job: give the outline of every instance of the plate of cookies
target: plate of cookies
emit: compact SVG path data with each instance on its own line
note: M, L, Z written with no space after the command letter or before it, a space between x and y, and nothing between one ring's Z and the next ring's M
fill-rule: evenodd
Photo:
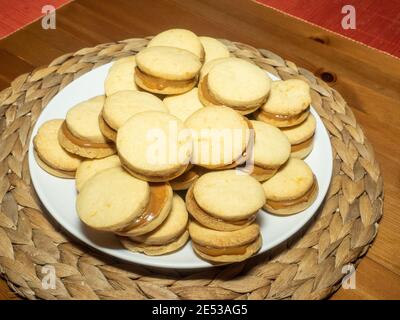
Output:
M239 262L277 246L297 232L316 214L329 188L333 163L330 140L322 121L312 106L309 83L298 79L282 80L262 69L251 61L232 56L222 41L209 37L201 37L186 29L169 29L153 37L140 52L98 67L71 82L56 95L42 112L34 127L29 148L29 168L34 188L47 211L65 230L84 243L106 254L127 261L155 267L182 269L202 268Z

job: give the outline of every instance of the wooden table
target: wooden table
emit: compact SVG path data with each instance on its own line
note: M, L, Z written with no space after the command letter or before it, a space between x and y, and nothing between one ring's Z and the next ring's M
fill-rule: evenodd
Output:
M209 35L247 43L256 47L268 49L317 74L333 73L335 80L330 84L340 91L351 107L374 147L383 172L385 188L384 214L377 237L372 247L357 269L355 290L340 290L331 297L335 299L400 299L400 149L398 140L400 136L400 60L288 16L248 0L175 0L160 0L156 1L140 0L78 0L63 7L56 13L57 25L56 30L42 30L40 20L0 41L0 89L7 87L14 78L39 66L48 64L51 60L62 54L98 44L127 38L148 36L172 27L188 28L201 35ZM4 281L0 281L0 299L16 298Z

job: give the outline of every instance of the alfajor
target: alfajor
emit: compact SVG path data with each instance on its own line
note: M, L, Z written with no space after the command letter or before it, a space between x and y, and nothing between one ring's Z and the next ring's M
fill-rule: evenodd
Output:
M189 238L189 234L187 230L188 218L188 214L183 200L178 195L174 194L172 201L172 207L168 216L161 225L151 232L138 236L124 237L120 237L120 240L124 247L133 252L141 252L149 256L161 255L173 252L179 249L185 245Z
M190 132L183 123L177 118L167 113L155 111L145 111L137 114L133 116L119 128L116 143L118 152L122 165L133 175L141 179L153 182L158 182L172 180L186 171L192 152L192 140Z
M291 144L291 156L297 158L303 159L309 155L313 148L314 140L314 136L316 128L316 124L315 117L310 113L306 120L299 124L295 126L285 128L281 128L283 133L287 136L288 139Z
M271 81L267 74L260 68L254 64L242 59L234 58L225 58L224 60L214 64L202 78L199 84L199 98L205 106L218 105L225 105L243 114L248 114L253 112L264 104L269 93Z
M198 57L194 54L186 50L172 47L158 46L153 47L148 47L139 52L136 56L135 83L141 88L147 91L160 94L180 94L189 91L196 85L199 71L201 67L201 63Z
M272 81L270 94L266 102L259 111L257 115L257 120L263 121L278 127L288 127L296 125L304 121L308 117L311 100L310 87L305 81L296 79Z
M136 219L142 215L150 200L150 188L148 183L133 177L120 167L114 167L100 172L88 180L77 196L76 205L77 212L82 222L90 227L98 230L111 231L116 231L129 225Z
M280 215L288 215L297 213L302 211L309 207L316 199L318 192L318 184L316 178L308 165L303 160L294 158L290 158L286 164L280 168L276 174L262 185L266 196L266 202L264 207L268 212Z
M80 103L76 105L67 112L66 118L59 131L58 139L61 146L69 152L75 154L88 158L102 158L116 153L114 144L109 142L102 133L99 127L99 117L104 104L105 96L97 96L95 97Z
M77 169L81 163L81 158L64 150L58 142L58 132L63 123L63 119L54 119L46 122L39 128L37 133L33 140L34 148L34 155L37 162L40 167L47 172L55 176L63 178L74 178Z
M249 258L256 253L262 247L262 239L258 224L253 223L241 229L233 231L219 231L208 229L193 221L189 222L189 232L192 242L193 249L198 256L203 259L215 263L230 263L243 261Z
M185 121L185 125L191 130L193 138L193 155L191 161L194 164L210 169L227 169L235 167L246 161L246 150L251 138L251 124L249 120L232 109L224 106L211 106L199 109L195 112Z
M163 182L161 183L149 183L150 189L149 201L143 211L129 224L116 232L119 235L125 237L134 237L146 234L158 228L165 220L171 212L173 193L172 189L168 183Z
M204 60L204 51L203 46L200 38L196 34L189 30L176 28L163 31L152 38L149 42L147 46L148 47L160 46L173 47L186 50L192 53L197 56L200 60Z
M235 170L227 170L225 171L219 171L209 172L199 177L190 187L186 195L186 205L189 212L193 218L201 224L208 228L216 230L227 231L239 230L252 223L256 217L258 211L265 203L265 197L263 189L260 183L252 177Z
M200 36L202 37L199 37L201 43L204 49L205 55L204 63L220 58L226 58L230 57L230 54L228 49L227 48L223 43L218 40L214 38L205 36Z
M104 170L115 167L120 167L121 165L118 155L111 155L111 156L99 159L86 159L81 162L76 171L75 179L75 183L77 191L79 192L87 181L96 174Z
M169 113L173 115L179 119L184 122L191 115L196 111L204 107L203 106L198 97L198 88L196 87L191 90L185 93L178 95L174 95L165 97L163 101L164 105L168 108Z
M252 151L253 161L254 166L249 170L251 170L250 174L259 181L265 181L272 177L276 173L280 166L284 164L289 159L291 147L287 138L278 128L260 121L255 120L251 120L251 122L254 132L255 139ZM251 148L248 148L250 153Z
M171 186L174 191L187 190L200 176L208 171L207 169L197 166L189 166L187 170L181 175L172 180L169 181L169 182Z
M121 58L114 62L109 70L106 78L104 84L105 92L106 96L113 94L116 92L126 90L138 90L134 78L134 76L136 65L135 55Z
M168 112L168 110L163 103L161 99L149 93L145 92L129 90L125 90L123 91L119 91L106 97L103 109L99 118L99 123L100 129L104 136L105 136L112 141L116 140L117 131L129 118L138 113L146 111L151 111Z

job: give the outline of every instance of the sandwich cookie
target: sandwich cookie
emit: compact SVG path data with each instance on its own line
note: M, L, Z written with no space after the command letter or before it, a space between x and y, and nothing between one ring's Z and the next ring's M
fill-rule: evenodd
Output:
M129 225L142 215L150 200L150 188L148 183L132 176L120 167L114 167L102 171L95 175L86 182L77 197L76 204L77 213L84 224L97 230L112 231L116 231Z
M172 47L183 49L188 51L196 55L200 60L204 60L204 50L200 39L196 34L189 30L183 29L171 29L160 33L152 38L149 42L147 47L157 47L161 46Z
M198 256L205 260L215 263L230 263L243 261L249 258L259 251L262 245L262 239L258 224L253 223L239 230L231 231L219 231L208 229L193 221L189 222L189 232L192 242L193 249Z
M212 60L220 58L228 58L230 55L229 51L225 45L221 42L214 38L209 37L205 36L200 36L202 37L199 37L201 43L204 49L205 55L204 63L206 63Z
M257 116L257 120L263 121L278 127L288 127L296 125L304 121L309 116L309 107L311 102L310 87L305 81L296 79L272 81L269 98L259 111Z
M81 162L81 163L76 171L75 179L76 179L75 183L77 191L79 192L87 181L96 174L107 169L115 167L120 167L121 165L118 155L112 155L101 159L87 159Z
M185 125L190 129L193 137L193 150L192 163L209 169L227 169L235 167L246 161L246 149L251 137L251 124L249 120L232 109L224 106L209 106L211 107L202 108L195 112L185 121Z
M288 215L297 213L306 209L315 201L318 193L318 183L313 173L308 165L303 160L294 158L290 158L288 162L270 179L262 184L266 198L266 202L264 206L264 209L271 213L279 215Z
M172 202L172 207L168 216L160 226L154 230L141 236L132 236L128 238L124 237L120 237L120 240L124 247L133 252L140 252L152 256L161 255L173 252L179 249L185 245L189 238L189 232L187 231L188 217L184 202L178 195L174 194Z
M314 142L314 135L316 128L316 122L314 116L310 113L305 121L295 126L284 128L282 128L282 132L286 135L289 140L291 144L291 157L303 159L312 151Z
M186 195L186 205L190 215L201 224L208 228L216 230L227 231L239 230L252 223L256 217L257 212L265 203L265 197L263 189L261 185L257 180L250 176L234 170L227 170L225 171L216 171L207 173L198 178L189 189Z
M104 104L104 96L97 96L86 101L79 103L68 111L66 118L59 131L58 139L61 146L69 152L88 158L102 158L111 155L115 153L115 146L107 140L100 130L99 125L99 116Z
M77 169L81 162L81 158L64 150L58 142L58 133L64 121L61 119L54 119L46 122L41 126L33 140L34 148L34 156L39 166L44 170L52 175L63 178L74 178Z
M190 132L180 120L173 116L167 113L154 111L145 111L137 114L131 117L118 131L116 143L118 152L122 165L133 175L139 178L147 181L156 182L168 181L173 179L185 172L191 157L192 151L192 140Z
M226 60L216 64L209 71L201 80L199 84L199 98L205 106L216 105L225 105L243 114L248 114L253 112L263 105L267 98L270 88L271 81L266 72L261 69L257 66L245 60L227 58Z
M198 57L194 54L186 50L172 47L161 47L148 47L139 52L136 56L136 60L137 66L135 70L135 80L137 85L141 88L152 93L165 94L180 94L189 91L196 85L199 71L201 67L201 63Z
M200 71L200 78L199 83L203 79L214 66L224 61L232 59L236 59L241 60L241 59L233 57L229 57L231 58L219 58L211 60L203 64L203 65ZM200 96L200 93L199 94Z
M172 189L169 184L164 182L162 183L150 183L150 198L145 208L140 215L135 218L129 225L117 231L117 234L124 237L134 237L146 234L154 230L162 224L168 216L171 210L172 205L173 193Z
M260 121L252 120L251 123L254 129L255 135L255 140L253 148L254 162L254 166L251 175L259 181L265 181L272 177L276 173L280 166L284 164L289 159L291 147L287 138L278 128Z
M102 132L107 138L113 141L116 141L117 130L132 116L138 113L146 111L151 111L168 112L168 110L160 99L154 95L146 92L124 90L111 95L106 98L102 112L99 118L99 125Z
M164 105L168 108L169 113L173 115L179 119L184 122L188 117L196 111L202 108L203 106L198 97L198 89L197 87L183 94L170 96L166 97L163 101Z
M105 91L106 96L113 94L116 92L126 90L138 90L134 79L134 75L136 66L135 56L131 56L127 57L121 58L114 62L109 71L106 78L104 83Z

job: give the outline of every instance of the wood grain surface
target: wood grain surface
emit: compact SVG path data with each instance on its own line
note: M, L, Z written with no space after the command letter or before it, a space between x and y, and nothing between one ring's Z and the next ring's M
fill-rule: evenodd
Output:
M73 2L56 11L57 25L56 30L43 30L39 21L0 41L0 89L7 87L14 78L22 73L31 71L39 66L48 64L51 60L62 54L98 44L127 38L148 36L172 27L188 28L201 35L208 35L243 42L259 48L266 48L329 80L334 79L330 84L341 92L353 110L374 148L383 173L385 194L384 213L377 239L356 270L356 289L340 289L331 299L400 299L400 198L400 149L397 142L400 132L400 60L278 12L248 0L201 0L161 0L157 1L137 0L81 0ZM16 299L4 281L0 281L0 299Z

